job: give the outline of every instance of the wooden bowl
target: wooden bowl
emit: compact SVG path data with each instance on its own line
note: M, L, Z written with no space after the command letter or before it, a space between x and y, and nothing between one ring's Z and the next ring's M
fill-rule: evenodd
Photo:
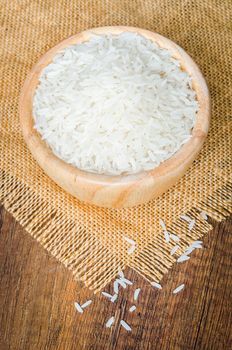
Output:
M70 37L49 50L32 69L25 82L20 97L20 121L25 141L34 157L46 174L65 190L74 196L81 200L98 206L118 208L134 206L148 201L160 195L166 191L181 178L196 157L202 146L208 132L210 117L210 97L206 83L198 67L186 52L176 44L168 39L158 34L142 29L132 27L118 26L113 27L103 27L91 29ZM110 33L116 35L124 32L136 32L157 43L160 47L168 49L174 57L181 62L182 69L188 72L192 78L193 88L196 92L199 105L199 110L197 114L196 123L193 129L191 138L187 143L182 146L178 152L160 165L152 170L142 172L132 175L126 175L112 176L96 174L80 170L58 158L41 138L40 134L34 129L34 121L32 113L32 108L33 96L38 83L38 79L44 67L50 63L57 52L68 46L86 41L88 41L92 34L103 34Z

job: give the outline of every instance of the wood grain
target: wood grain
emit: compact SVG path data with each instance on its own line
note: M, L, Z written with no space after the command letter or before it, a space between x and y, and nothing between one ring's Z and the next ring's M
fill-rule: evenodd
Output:
M100 206L117 208L134 206L138 204L146 202L160 195L177 182L183 175L192 163L201 149L209 128L210 114L210 98L207 86L205 80L196 64L184 50L172 41L158 34L143 29L131 27L116 26L114 27L103 27L91 29L70 37L49 50L32 69L25 82L21 92L19 109L21 126L25 140L31 152L36 160L47 175L66 191L83 201ZM182 69L187 71L192 78L192 84L197 96L199 107L195 125L192 133L192 137L176 154L156 168L152 170L133 175L108 176L82 171L56 157L39 134L34 128L34 121L32 111L32 103L35 90L38 84L38 80L42 70L45 67L51 62L55 54L68 46L89 40L93 34L112 34L116 35L126 31L136 32L153 41L163 48L168 49L174 57L180 61Z
M134 285L121 293L118 302L114 304L110 303L100 295L93 296L91 292L74 281L72 274L53 258L18 225L11 215L1 208L0 215L0 350L70 350L74 349L119 350L157 350L185 350L189 349L216 350L228 350L232 348L232 334L231 330L232 320L231 312L232 298L232 219L216 225L214 230L208 234L204 241L205 249L194 252L189 261L175 266L165 277L162 283L163 287L161 291L153 289L139 276L132 270L126 270L126 276L134 281ZM74 310L74 301L83 302L90 298L94 300L93 304L81 315ZM137 311L131 315L127 310L133 303L133 291L137 286L142 288L137 307ZM106 320L116 312L117 323L111 330L104 327ZM128 333L117 324L120 317L124 319L132 326L132 332ZM180 294L172 295L172 290L182 283L186 283L186 287ZM111 291L112 286L108 286L105 290Z

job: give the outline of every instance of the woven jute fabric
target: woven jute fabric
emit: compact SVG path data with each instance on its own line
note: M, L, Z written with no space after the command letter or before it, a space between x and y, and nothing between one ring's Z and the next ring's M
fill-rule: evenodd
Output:
M227 216L231 208L231 123L232 82L231 78L232 56L232 2L228 0L182 0L45 0L0 0L1 6L0 18L1 22L0 51L0 116L1 120L0 135L0 199L6 208L39 243L60 261L73 271L75 277L97 292L116 275L119 269L129 266L150 280L159 281L177 259L169 254L175 242L165 243L159 221L162 217L170 231L181 236L179 255L192 241L201 237L211 229L210 225L199 215L202 210L215 219L221 220ZM144 205L128 209L103 209L82 203L65 192L47 177L32 157L23 140L19 125L18 102L20 90L29 70L46 51L65 38L88 28L108 25L126 25L144 28L161 34L176 42L188 52L200 67L208 83L212 100L212 119L209 135L201 153L184 177L171 189L159 198ZM180 219L180 215L186 213L197 222L190 232L187 223ZM128 256L128 244L124 238L126 236L136 241L136 251Z

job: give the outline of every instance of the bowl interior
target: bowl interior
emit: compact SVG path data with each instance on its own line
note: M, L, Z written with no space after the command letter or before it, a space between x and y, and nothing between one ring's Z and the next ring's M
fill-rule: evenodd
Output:
M44 168L45 162L49 161L53 167L73 176L87 179L91 182L106 184L135 182L134 181L142 179L146 176L161 176L177 169L185 161L198 151L202 144L207 134L209 126L210 110L210 105L208 89L204 79L198 67L186 52L173 42L166 38L158 34L142 29L131 27L107 27L95 28L82 32L63 41L48 51L39 61L34 67L30 73L24 85L20 98L20 119L24 137L31 151L38 162ZM196 117L196 122L192 131L192 138L185 144L171 157L152 170L134 174L108 175L93 173L81 170L67 163L56 156L42 139L38 132L34 128L34 121L32 113L32 105L34 93L38 84L41 72L53 59L56 54L63 49L71 45L81 43L87 41L95 34L110 34L117 35L123 32L135 32L155 42L161 47L170 51L172 56L176 58L181 64L183 70L187 71L192 78L192 86L195 91L199 105L199 110Z

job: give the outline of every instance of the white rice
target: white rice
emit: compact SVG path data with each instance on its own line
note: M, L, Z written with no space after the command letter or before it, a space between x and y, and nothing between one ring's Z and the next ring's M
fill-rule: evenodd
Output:
M130 331L131 331L131 327L127 324L129 323L127 323L123 320L121 320L120 323L125 330Z
M119 295L115 293L110 300L113 304L116 300L117 300L118 296Z
M106 328L109 328L114 324L115 318L113 315L111 318L110 317L106 323Z
M180 240L180 239L177 235L173 234L170 234L170 238L175 242L179 242Z
M120 278L120 280L128 285L133 285L133 283L129 280L125 278Z
M186 255L186 256L192 253L195 249L196 248L191 246L189 247L185 250L184 255Z
M83 310L80 304L76 302L74 304L76 309L79 313L83 313Z
M192 253L195 249L200 249L204 248L202 246L202 241L195 241L185 250L184 255L188 255Z
M122 237L126 240L125 241L132 245L135 245L137 243L135 241L126 236Z
M183 289L184 289L185 285L183 284L182 284L179 286L174 290L173 289L173 294L177 294L178 293Z
M102 294L104 296L110 299L113 297L112 295L108 293L103 291Z
M192 244L195 244L193 245L198 244L203 244L203 241L199 240L194 241Z
M160 221L160 224L163 230L166 231L166 226L163 220L162 219L158 220Z
M129 254L131 254L135 251L136 247L136 242L132 239L126 236L122 237L126 240L125 241L131 245L128 249L127 252Z
M163 230L164 236L166 243L169 243L170 239L170 235L166 228L166 226L163 220L161 218L159 221L161 226Z
M207 215L203 210L200 214L201 217L205 220L209 219L208 218Z
M180 256L177 260L178 264L179 263L186 261L190 259L190 257L184 254Z
M136 306L134 305L129 308L129 312L134 312L136 310Z
M93 35L89 41L71 46L58 53L50 64L44 68L39 78L39 84L35 92L33 102L33 113L36 129L58 157L80 169L91 172L115 175L123 173L134 173L155 168L162 162L170 157L184 144L190 139L198 108L195 91L191 88L191 78L188 73L181 69L179 61L172 57L169 51L161 48L156 44L140 35L133 33L124 33L119 35L105 35L99 36Z
M137 301L138 299L139 293L140 295L141 288L137 288L134 292L134 301Z
M113 286L114 290L114 293L117 294L118 294L119 290L118 281L119 280L114 281L114 286L113 284L114 288Z
M92 303L92 300L89 300L87 301L83 304L81 305L82 309L86 308L88 306Z
M156 288L158 289L162 289L162 287L159 283L155 282L151 282L151 285Z
M117 285L120 285L125 289L127 285L122 279L118 279L115 281L119 284Z
M191 220L188 227L190 231L192 230L195 225L195 220Z
M129 247L127 251L127 252L129 255L133 253L134 253L135 249L136 249L136 245L131 245L130 249Z
M194 243L193 242L192 247L197 248L198 248L202 249L203 247L201 243Z
M169 243L170 241L170 236L168 232L168 231L165 230L164 232L164 236L166 243Z
M175 245L172 249L170 253L172 255L174 255L179 248L179 245Z
M118 274L120 278L124 278L124 273L121 271L120 270Z
M180 218L185 221L189 223L193 220L187 215L181 215Z

